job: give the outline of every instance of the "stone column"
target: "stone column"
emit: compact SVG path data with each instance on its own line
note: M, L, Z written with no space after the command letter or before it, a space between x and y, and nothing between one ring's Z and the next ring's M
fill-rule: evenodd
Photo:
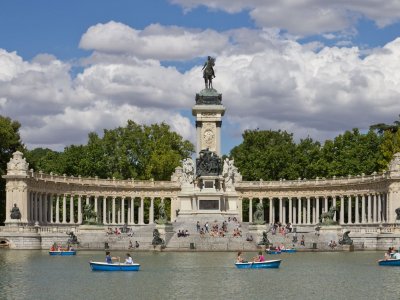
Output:
M310 204L310 197L307 197L307 224L308 224L312 223L310 222L311 218L311 214L310 211L311 213Z
M301 212L302 208L302 201L300 196L298 199L298 203L297 207L298 211L297 210L298 215L297 224L302 224Z
M38 204L38 212L39 210L38 216L38 220L41 225L43 222L43 205L42 200L43 194L41 193L39 193Z
M358 224L359 222L359 195L356 194L355 197L355 223Z
M352 195L349 195L348 198L348 220L347 224L351 224L352 222L352 197L351 199Z
M132 220L132 224L135 224L135 199L133 196L131 199L131 203L132 209L131 207Z
M70 197L70 221L69 223L71 224L75 223L74 220L74 195L71 194Z
M305 200L307 199L304 199L304 202L302 199L302 210L303 210L302 215L303 221L302 219L302 224L307 224L307 202Z
M361 211L362 209L361 219L361 223L364 224L366 223L366 204L365 206L366 202L366 195L364 194L365 195L361 195L361 202L362 206Z
M131 202L129 196L127 199L127 224L130 225L131 225Z
M336 208L336 196L332 196L332 206ZM334 212L333 220L336 222L337 222L338 216L337 211Z
M150 199L151 203L150 204L149 219L149 224L153 224L154 222L154 197L151 197Z
M62 211L63 218L62 219L62 223L65 224L66 222L66 194L63 195Z
M86 199L85 205L90 205L90 197L92 196L88 195L87 194Z
M324 196L324 201L325 199L324 204L325 202L324 207L324 211L327 212L328 212L329 208L328 201L328 196L326 196L325 198Z
M343 225L344 223L344 197L342 194L340 197L341 204L340 211L340 224Z
M144 199L145 198L141 197L140 208L140 224L143 225L144 223Z
M279 200L279 221L282 225L284 221L283 220L283 198L278 198Z
M296 219L297 215L297 201L294 200L298 198L292 198L293 213L292 217L293 221L293 224L297 224L297 217Z
M44 206L43 217L43 223L46 224L47 224L48 220L48 194L46 193L44 193L43 202Z
M112 197L112 224L115 225L116 223L116 215L115 211L116 213L115 201L116 201L115 197Z
M316 223L319 223L320 211L320 198L319 196L315 198L316 204Z
M293 211L292 198L288 198L289 204L289 223L293 224L293 219L292 215Z
M253 222L253 213L252 202L252 198L249 198L249 221L250 223Z
M98 221L98 215L97 217L98 209L98 196L96 196L98 195L94 196L94 211L96 214L96 221Z
M107 196L103 196L103 224L106 225L107 223Z
M29 209L30 213L30 217L29 221L30 223L34 223L34 192L32 191L30 191L30 200L29 198L30 204Z
M78 219L77 224L82 224L82 195L78 195Z
M376 223L377 221L377 198L375 193L373 196L373 201L372 199L373 203L373 218L372 216L373 223Z
M367 215L367 221L368 223L372 223L371 214L371 194L368 194L368 200Z
M269 223L273 223L272 224L274 223L273 216L273 199L271 198L269 198Z
M381 223L382 221L382 205L381 200L382 202L381 194L380 192L377 196L378 200L378 217L377 215L378 220L377 218L378 223Z
M125 197L122 197L121 202L121 220L122 224L125 224Z
M56 221L55 221L58 225L60 222L60 213L59 209L60 201L60 195L57 194L56 197Z

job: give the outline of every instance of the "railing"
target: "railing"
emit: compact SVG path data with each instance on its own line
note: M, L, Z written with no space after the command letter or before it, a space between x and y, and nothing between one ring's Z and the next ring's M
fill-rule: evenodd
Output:
M78 176L78 177L62 175L62 176L51 173L50 174L46 174L42 172L34 172L32 168L28 173L28 176L37 180L44 181L48 182L49 181L57 183L63 183L83 185L94 186L106 186L123 187L127 187L134 188L132 187L144 188L161 189L165 188L169 189L174 188L180 188L180 183L172 181L154 181L153 179L149 180L137 180L133 179L121 180L115 178L109 179L101 179L96 176L95 178L89 178Z
M278 181L266 181L262 180L256 181L241 181L236 183L235 186L237 188L256 188L279 187L306 187L325 186L348 185L355 184L370 183L384 180L389 178L389 173L384 172L382 173L375 173L371 175L362 175L342 177L334 177L330 179L323 178L307 179L287 180L282 179Z

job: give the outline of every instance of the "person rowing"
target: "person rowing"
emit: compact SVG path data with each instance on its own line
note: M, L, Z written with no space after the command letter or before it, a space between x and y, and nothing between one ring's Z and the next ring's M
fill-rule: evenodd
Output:
M112 257L110 253L110 251L106 251L106 263L111 264L113 263L113 260L117 260L117 258L119 262L120 258L121 257Z

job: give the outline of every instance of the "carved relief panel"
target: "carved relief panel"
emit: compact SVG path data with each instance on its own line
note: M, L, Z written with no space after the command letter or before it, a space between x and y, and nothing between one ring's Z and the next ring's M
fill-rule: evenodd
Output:
M210 151L216 151L217 147L216 142L216 124L213 122L203 122L203 124L201 134L201 149L204 149L209 148Z

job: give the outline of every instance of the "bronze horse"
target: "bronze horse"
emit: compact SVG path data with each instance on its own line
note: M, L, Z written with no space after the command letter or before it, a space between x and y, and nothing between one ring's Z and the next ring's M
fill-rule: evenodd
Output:
M205 81L205 88L207 89L211 89L213 88L212 83L212 79L215 78L215 73L213 68L215 64L215 58L213 58L210 56L208 56L208 60L205 63L202 69L203 71L203 77Z

